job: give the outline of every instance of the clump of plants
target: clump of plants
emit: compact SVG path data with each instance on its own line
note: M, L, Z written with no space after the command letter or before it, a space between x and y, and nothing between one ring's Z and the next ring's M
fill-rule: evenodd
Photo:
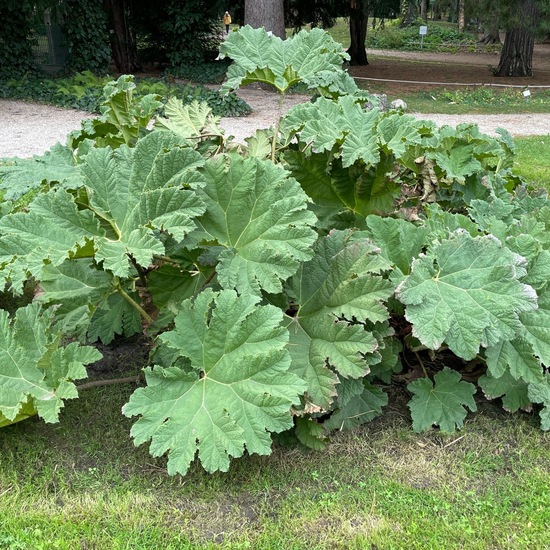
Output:
M514 106L523 107L526 103L533 104L539 104L541 105L550 103L550 92L546 90L539 90L535 89L529 90L529 96L524 96L524 89L496 89L488 87L477 87L473 88L463 88L451 90L446 89L438 90L434 90L426 94L426 95L435 99L459 105L465 105L473 107L481 107L489 105L510 106Z
M189 81L194 83L207 84L221 84L225 78L228 69L230 65L229 60L223 61L220 60L216 61L206 61L200 65L194 64L184 64L179 66L171 67L167 72L169 76Z
M112 76L97 76L87 70L69 77L46 79L38 75L30 74L18 79L0 80L0 97L6 98L38 101L64 107L78 109L98 114L104 99L104 87L112 80ZM156 94L164 104L170 97L180 98L185 105L195 101L207 103L215 114L221 116L244 116L251 112L250 107L241 99L234 94L223 97L218 93L201 85L182 84L162 79L136 79L136 85L133 94L135 98L139 99L149 94Z
M11 293L21 293L29 279L38 281L34 302L12 314L0 312L0 423L6 425L36 414L48 422L57 421L65 399L78 397L78 382L99 355L92 343L144 332L151 340L150 366L144 370L144 385L134 392L122 413L137 419L131 432L136 444L148 443L153 456L167 455L168 472L184 474L196 458L207 471L227 470L231 460L247 453L270 454L273 434L284 433L309 447L320 449L333 430L353 428L383 414L391 384L407 385L413 430L460 429L469 411L475 411L477 395L500 400L507 411L537 411L543 429L550 429L550 337L550 207L546 193L531 193L512 172L513 142L504 131L498 139L485 136L472 124L440 128L402 113L363 109L366 98L342 67L347 55L323 30L303 31L284 42L260 29L242 27L221 46L221 55L233 59L224 90L255 82L271 84L282 97L298 82L319 95L315 101L293 107L275 128L257 132L243 146L226 139L208 105L170 100L151 130L148 117L154 110L155 96L135 101L126 77L110 85L99 120L44 156L5 167L0 183L10 201L32 188L41 190L24 211L7 205L0 220L0 278Z
M445 52L457 51L465 48L470 49L474 49L478 48L476 35L470 33L457 31L456 29L448 28L435 24L428 24L428 33L421 38L419 34L419 25L426 25L421 21L418 26L400 27L396 25L388 25L370 32L367 35L367 46L371 48L386 49L393 49L406 51L427 50L435 50Z

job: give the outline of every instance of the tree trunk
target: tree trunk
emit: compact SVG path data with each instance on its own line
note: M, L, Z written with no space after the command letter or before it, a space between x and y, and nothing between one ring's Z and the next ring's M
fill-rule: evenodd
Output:
M410 0L400 0L400 7L401 27L406 27L412 25L416 16L415 2Z
M103 10L109 14L110 38L113 58L117 71L121 73L130 74L140 70L137 57L137 44L135 34L132 28L132 0L103 0Z
M483 45L496 44L500 44L501 42L498 26L497 24L496 28L491 28L486 30L485 34L481 37L478 43Z
M351 0L349 26L350 24L350 37L351 43L347 52L350 56L350 65L368 65L367 55L365 45L368 23L368 0Z
M427 8L428 0L421 0L420 5L420 17L422 20L426 22L427 20Z
M535 31L536 25L538 21L539 13L535 0L520 0L520 5L518 10L520 17L519 23L514 27L507 30L505 39L498 66L495 72L495 76L533 76L532 60L533 56Z
M244 22L254 28L264 27L266 31L270 31L275 35L285 40L286 36L284 17L284 0L245 0L245 11Z
M465 28L465 0L459 0L458 5L458 31L460 32L464 32Z
M482 44L485 46L488 44L501 44L500 35L500 30L498 17L488 25L483 28L484 33L482 37L478 40L478 44Z

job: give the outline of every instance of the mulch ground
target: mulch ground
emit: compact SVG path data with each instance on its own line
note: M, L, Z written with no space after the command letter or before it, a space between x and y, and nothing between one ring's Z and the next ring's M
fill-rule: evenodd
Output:
M445 88L452 88L455 83L474 84L526 86L550 86L550 44L536 44L533 58L534 77L495 77L491 70L499 64L499 53L442 53L420 52L395 52L375 50L369 50L369 66L350 67L350 73L355 77L384 80L383 85L385 90L394 93L401 93L425 90L431 86L441 88L432 82L445 83ZM378 84L379 80L366 81L368 89ZM390 81L418 81L411 83Z

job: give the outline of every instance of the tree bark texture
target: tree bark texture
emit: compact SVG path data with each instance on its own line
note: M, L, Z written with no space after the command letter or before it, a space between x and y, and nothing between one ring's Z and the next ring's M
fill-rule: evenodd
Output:
M245 23L255 28L265 27L266 31L270 31L275 35L283 39L286 38L284 15L284 0L245 0L245 14L244 19Z
M536 23L538 23L539 11L537 6L534 0L518 0L518 7L519 21L513 28L507 29L503 47L500 58L499 64L495 72L495 76L533 76L532 60L533 56Z
M499 30L498 18L493 25L484 28L484 33L482 37L477 43L484 45L493 44L500 44L501 42Z
M350 20L349 18L351 44L347 52L350 56L350 65L369 65L365 46L368 24L368 16L369 4L368 0L351 0L350 9Z
M118 72L127 74L136 72L140 70L138 62L136 37L132 27L132 0L103 0L103 10L109 14L110 39L114 62Z
M464 32L465 28L465 0L459 0L458 3L458 28L459 32Z
M428 0L421 0L420 5L420 17L423 21L427 21L427 8Z

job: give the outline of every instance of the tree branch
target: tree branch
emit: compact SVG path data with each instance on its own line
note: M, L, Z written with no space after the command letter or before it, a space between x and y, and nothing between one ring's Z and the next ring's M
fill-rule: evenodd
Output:
M141 381L143 375L135 375L135 376L119 378L111 379L97 380L85 383L80 385L76 385L78 390L85 390L97 387L112 385L127 383L137 383Z

